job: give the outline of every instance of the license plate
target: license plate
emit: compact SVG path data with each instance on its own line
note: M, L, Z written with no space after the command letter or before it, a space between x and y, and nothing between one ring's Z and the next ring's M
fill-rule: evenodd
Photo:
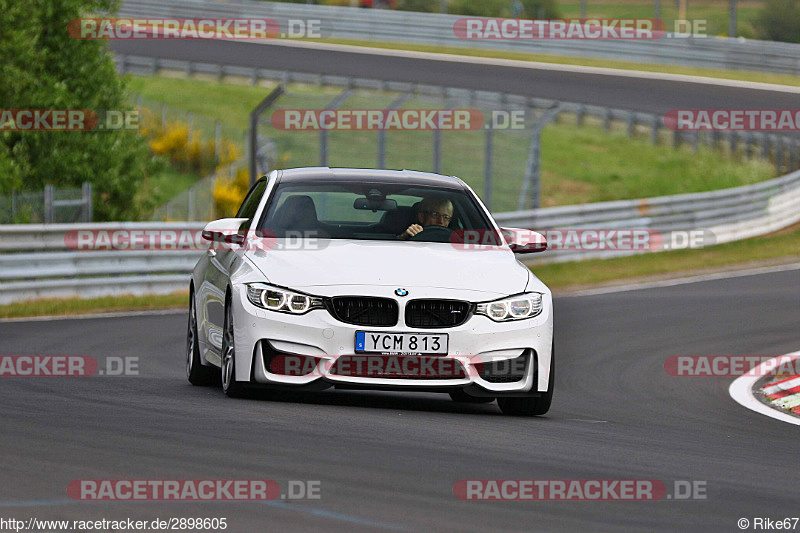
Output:
M402 354L439 354L446 355L448 351L448 338L447 334L388 333L356 331L355 353Z

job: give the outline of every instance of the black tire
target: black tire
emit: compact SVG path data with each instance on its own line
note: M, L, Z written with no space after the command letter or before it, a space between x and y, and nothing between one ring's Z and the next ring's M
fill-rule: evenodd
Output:
M554 350L551 350L551 357L548 389L541 397L517 398L498 398L498 404L503 414L514 416L538 416L546 414L549 410L552 402L554 386Z
M494 397L478 397L472 396L460 389L457 390L453 391L452 390L449 394L452 400L459 403L478 404L492 403L495 399Z
M244 384L236 380L235 349L233 319L229 294L226 298L224 318L222 351L221 380L222 389L228 397L235 398L240 398L245 396L246 388Z
M202 364L200 356L195 303L193 291L190 291L189 314L187 333L186 360L186 371L188 380L192 385L199 386L203 386L212 384L215 372L214 368L209 367Z

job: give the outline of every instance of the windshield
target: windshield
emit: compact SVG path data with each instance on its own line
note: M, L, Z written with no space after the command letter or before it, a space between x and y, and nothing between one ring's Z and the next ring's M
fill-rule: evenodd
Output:
M400 184L324 181L279 184L272 196L258 229L272 232L278 237L295 235L299 232L321 238L369 240L405 240L435 242L447 242L465 230L490 230L493 226L472 196L462 190L444 188L411 186ZM412 224L419 228L412 235L405 233Z

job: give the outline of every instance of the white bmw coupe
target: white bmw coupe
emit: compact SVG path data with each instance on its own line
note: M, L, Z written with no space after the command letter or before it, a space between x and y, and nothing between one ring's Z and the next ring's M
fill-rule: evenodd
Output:
M210 222L202 232L210 247L197 264L191 277L186 364L188 379L194 385L210 384L220 373L222 390L234 398L255 387L313 390L332 388L448 392L454 401L481 403L496 400L504 414L541 416L550 409L554 382L552 292L515 256L546 249L544 237L531 231L500 228L472 189L458 178L422 172L357 169L303 168L271 172L252 187L235 217Z

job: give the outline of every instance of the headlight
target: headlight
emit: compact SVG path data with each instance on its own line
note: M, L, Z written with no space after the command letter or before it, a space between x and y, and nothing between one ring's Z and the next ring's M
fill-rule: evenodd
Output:
M272 286L262 283L247 284L247 296L249 301L254 305L268 310L293 314L303 314L313 309L320 309L324 307L322 298L303 294Z
M498 322L531 318L541 313L542 309L542 294L538 293L527 293L520 295L506 298L492 302L477 304L476 313L487 316L491 319Z

